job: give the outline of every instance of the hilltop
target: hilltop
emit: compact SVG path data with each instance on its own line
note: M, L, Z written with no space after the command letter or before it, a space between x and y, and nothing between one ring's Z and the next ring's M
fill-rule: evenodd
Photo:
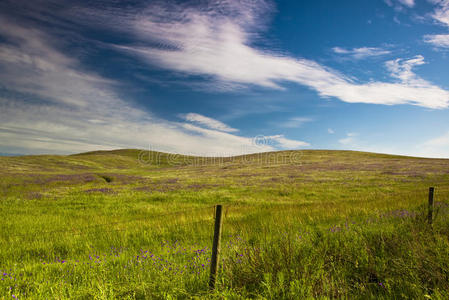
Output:
M230 166L237 167L244 167L258 164L275 166L296 165L301 164L309 169L315 167L322 170L328 169L356 169L364 168L374 171L376 167L380 170L401 168L401 170L418 168L420 171L429 166L431 172L439 165L442 167L448 165L449 159L434 159L354 151L336 150L305 150L269 152L227 157L203 157L134 149L121 149L106 151L95 151L69 155L38 155L16 156L0 156L0 171L41 172L54 172L59 171L74 172L82 170L89 171L106 169L111 170L139 170L168 167Z

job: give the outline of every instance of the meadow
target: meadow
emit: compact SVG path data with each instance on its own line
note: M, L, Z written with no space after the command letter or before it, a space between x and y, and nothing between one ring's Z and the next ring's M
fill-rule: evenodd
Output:
M314 150L274 152L227 158L202 158L136 150L95 151L69 156L44 156L0 157L0 299L287 299L449 299L449 160L416 158L359 152ZM208 283L214 220L214 207L218 203L224 208L221 259L216 290L209 290ZM433 225L427 223L427 199L429 186L435 187L435 208Z

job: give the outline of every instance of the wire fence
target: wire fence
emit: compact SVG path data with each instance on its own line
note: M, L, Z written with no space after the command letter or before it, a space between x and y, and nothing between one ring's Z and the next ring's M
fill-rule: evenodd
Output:
M93 229L108 227L127 224L135 222L146 222L165 217L180 215L185 215L194 212L209 210L211 210L210 216L212 221L215 215L216 205L208 205L210 206L197 207L162 213L151 213L147 215L133 218L132 219L108 222L84 226L78 226L67 229L47 230L37 231L29 233L19 234L9 234L2 239L0 241L7 242L16 238L30 238L39 237L56 234L68 234L80 236L86 234ZM231 204L227 203L224 208L224 218L228 218L228 214L236 214L236 209L247 208L247 205L237 204ZM291 210L294 206L303 207L308 205L300 203L298 204L288 204L276 205L278 210L280 205L283 211ZM435 201L436 209L435 216L441 213L440 208L447 208L444 202ZM108 228L102 231L103 233L112 232L121 232L129 230L129 228Z
M36 231L31 233L7 235L3 234L1 241L6 242L19 238L28 238L50 236L56 234L70 234L73 236L89 235L91 230L100 229L102 234L113 232L127 232L133 234L137 233L128 227L120 228L112 228L113 226L130 224L136 222L146 222L157 221L157 219L173 216L188 215L192 218L199 217L194 213L204 212L208 211L209 218L204 219L215 223L213 234L213 239L212 254L210 262L211 269L209 287L214 288L218 270L219 253L221 234L221 228L222 218L227 219L229 214L233 214L243 207L250 208L237 204L227 204L223 210L221 205L211 205L199 207L193 207L180 210L161 213L152 213L145 216L140 216L132 219L101 223L84 226L79 226L67 229L47 230ZM443 208L443 213L449 213L449 206L446 202L438 201L434 201L436 197L434 198L433 188L430 187L427 208L421 212L428 213L427 218L430 227L432 222L437 216L440 211L439 209ZM330 228L330 232L341 231L338 226ZM281 211L287 211L291 209L291 205L285 205ZM405 214L406 217L412 217L417 216L412 214ZM246 209L241 213L245 215L249 212ZM229 226L234 222L229 217ZM419 209L426 208L425 206L421 206ZM212 234L212 225L209 230ZM391 212L393 217L395 212ZM147 231L140 232L146 234ZM402 216L400 211L398 215Z

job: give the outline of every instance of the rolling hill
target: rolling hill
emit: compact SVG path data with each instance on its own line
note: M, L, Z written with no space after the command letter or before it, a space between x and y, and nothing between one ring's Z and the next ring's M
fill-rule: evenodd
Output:
M133 149L100 151L69 155L51 155L0 157L0 269L3 275L0 284L0 298L14 294L26 298L147 299L160 298L260 298L283 299L314 298L448 298L449 287L449 160L398 156L349 151L308 150L273 152L221 158L186 156ZM214 204L223 204L225 213L222 249L222 262L217 289L211 292L207 287ZM427 193L430 186L436 187L434 224L427 225Z

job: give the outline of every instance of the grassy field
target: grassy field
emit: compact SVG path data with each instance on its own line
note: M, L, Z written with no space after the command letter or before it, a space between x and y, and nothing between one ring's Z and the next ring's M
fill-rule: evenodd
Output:
M0 157L0 299L171 299L175 298L220 299L262 298L273 299L341 298L362 299L449 299L449 160L416 158L347 151L286 151L228 158L200 158L134 150L103 151L67 156L44 156ZM223 204L224 211L221 266L216 290L211 292L207 286L212 242L214 204ZM427 196L429 186L436 187L434 226L426 224Z

